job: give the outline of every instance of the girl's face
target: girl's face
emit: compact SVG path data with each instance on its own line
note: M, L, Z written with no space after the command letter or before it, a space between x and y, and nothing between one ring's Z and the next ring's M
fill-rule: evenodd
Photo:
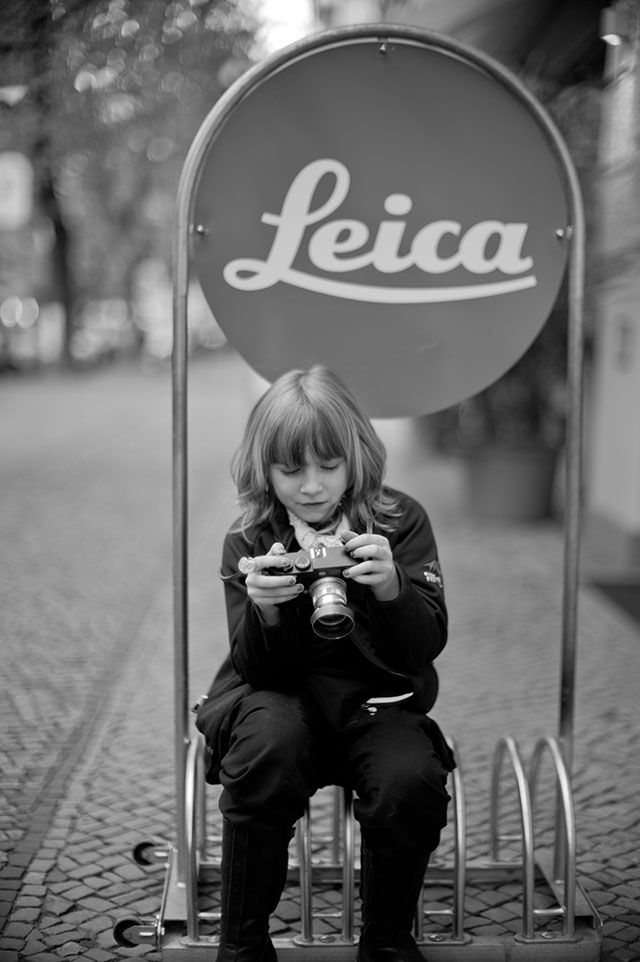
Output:
M316 461L308 450L305 457L305 464L294 468L279 464L272 465L270 469L270 477L276 497L289 511L308 523L317 525L329 520L335 511L348 486L347 467L345 459L334 459L323 462Z

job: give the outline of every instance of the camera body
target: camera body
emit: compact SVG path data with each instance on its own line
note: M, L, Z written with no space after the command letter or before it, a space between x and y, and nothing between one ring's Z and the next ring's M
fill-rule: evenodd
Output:
M287 563L273 568L265 569L265 573L277 575L288 574L295 574L298 580L306 586L310 585L319 578L328 577L342 578L344 571L358 563L342 546L320 546L281 555L280 557L286 559Z
M351 632L355 624L355 618L347 603L347 587L343 577L344 572L360 562L353 559L341 544L336 546L320 546L279 556L286 559L287 563L271 569L265 569L267 574L295 574L299 582L307 586L314 608L310 621L315 634L326 639L336 639L343 638Z

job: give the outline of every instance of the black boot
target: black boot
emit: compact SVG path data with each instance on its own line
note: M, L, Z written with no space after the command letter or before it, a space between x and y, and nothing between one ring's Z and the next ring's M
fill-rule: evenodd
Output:
M428 856L418 856L414 853L403 853L396 855L381 854L363 843L361 858L361 873L362 929L357 958L358 962L424 962L424 958L420 952L412 934L417 904L428 863Z
M286 880L288 857L288 846L292 835L292 831L253 832L236 828L223 819L223 832L221 878L221 908L220 941L217 962L275 962L277 955L268 934L270 916L277 906Z

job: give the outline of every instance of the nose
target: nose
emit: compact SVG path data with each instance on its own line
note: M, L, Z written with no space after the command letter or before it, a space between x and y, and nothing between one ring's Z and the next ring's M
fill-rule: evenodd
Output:
M314 466L307 466L303 475L301 487L301 492L308 495L317 493L322 490L323 484L319 470Z

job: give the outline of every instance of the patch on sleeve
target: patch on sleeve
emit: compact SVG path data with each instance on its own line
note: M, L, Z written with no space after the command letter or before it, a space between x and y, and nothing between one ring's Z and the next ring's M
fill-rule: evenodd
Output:
M435 560L426 565L423 570L423 575L428 583L436 584L439 588L443 589L443 580L441 568L439 561Z

